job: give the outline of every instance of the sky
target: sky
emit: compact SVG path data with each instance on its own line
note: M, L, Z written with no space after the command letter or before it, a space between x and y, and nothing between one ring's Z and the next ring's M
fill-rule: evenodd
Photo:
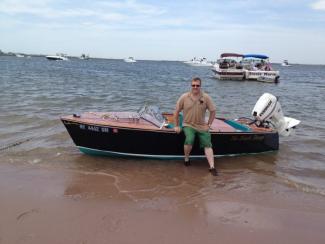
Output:
M65 53L71 56L79 56L83 53L88 54L92 57L107 58L124 58L132 55L135 59L158 60L188 60L194 57L205 57L213 61L217 60L221 53L226 52L267 54L272 62L281 62L287 58L290 63L325 64L325 0L274 0L270 1L252 0L202 0L198 1L190 0L159 0L155 1L147 0L108 1L104 0L0 0L0 50L7 52L17 52L35 54L46 54Z

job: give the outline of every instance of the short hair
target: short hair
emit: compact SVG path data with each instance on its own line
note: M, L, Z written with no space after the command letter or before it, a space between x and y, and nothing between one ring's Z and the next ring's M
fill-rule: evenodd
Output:
M195 77L191 80L194 81L199 81L201 86L202 82L200 78L199 77Z

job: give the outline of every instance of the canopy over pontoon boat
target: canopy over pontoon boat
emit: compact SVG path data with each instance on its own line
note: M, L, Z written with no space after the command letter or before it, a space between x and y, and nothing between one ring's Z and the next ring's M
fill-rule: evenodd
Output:
M242 58L249 58L264 59L269 59L269 57L265 55L259 54L246 54L242 56L244 57Z

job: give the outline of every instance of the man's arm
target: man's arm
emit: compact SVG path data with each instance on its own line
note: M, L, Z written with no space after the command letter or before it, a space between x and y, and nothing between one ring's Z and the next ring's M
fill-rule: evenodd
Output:
M181 130L179 126L179 115L182 110L183 110L184 102L184 93L178 100L176 104L175 112L174 113L174 129L176 133L180 133Z
M208 124L209 128L210 128L215 118L216 114L216 108L210 96L208 94L207 96L207 107L209 111L209 115Z
M179 117L180 109L178 108L177 107L174 113L174 129L176 133L180 133L179 121Z
M176 126L174 127L179 126L179 116L180 110L178 109L176 109L174 113L174 126Z
M214 109L214 111L210 111L208 122L208 124L209 128L210 128L215 118L216 112Z

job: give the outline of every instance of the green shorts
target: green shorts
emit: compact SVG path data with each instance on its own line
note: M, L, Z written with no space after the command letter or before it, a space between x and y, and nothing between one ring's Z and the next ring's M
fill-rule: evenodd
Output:
M183 130L186 138L184 144L185 145L192 145L194 144L194 140L196 135L199 137L200 145L201 148L210 148L212 147L211 138L211 134L207 131L200 131L195 129L191 127L185 126L187 127L183 127Z

